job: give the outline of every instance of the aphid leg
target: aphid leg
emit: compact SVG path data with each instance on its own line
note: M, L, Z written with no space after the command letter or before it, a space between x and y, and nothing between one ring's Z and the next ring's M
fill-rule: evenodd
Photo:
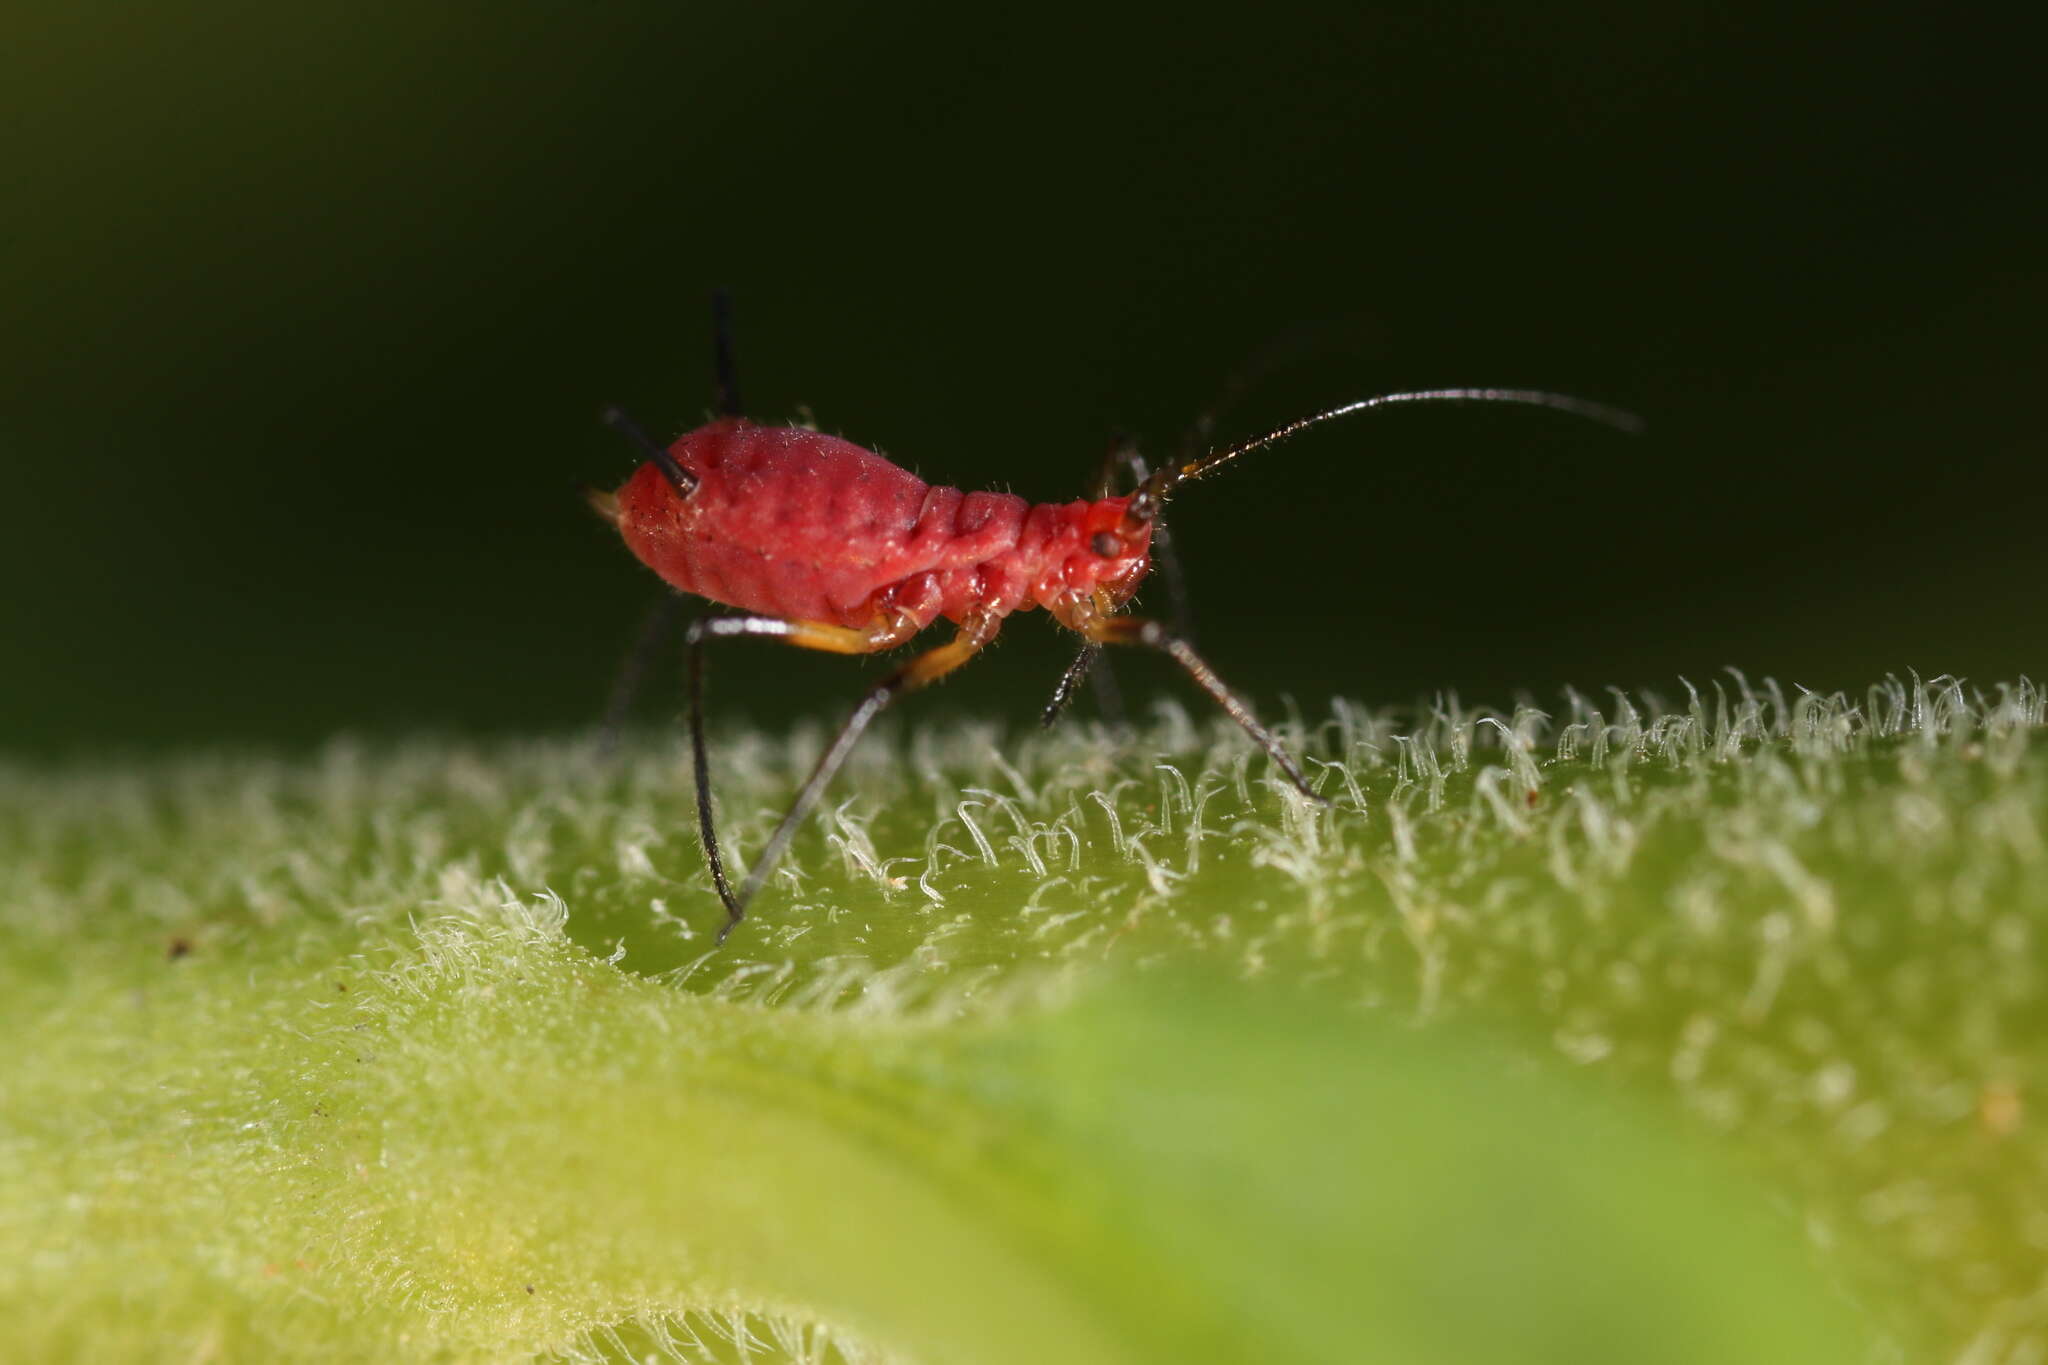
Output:
M964 624L954 640L916 656L874 688L859 703L830 742L750 870L736 897L726 902L730 919L718 936L721 944L788 846L801 822L806 818L871 721L896 698L938 680L972 658L996 633L994 618L987 618L985 624Z
M1049 729L1070 701L1084 678L1092 680L1098 706L1114 727L1124 724L1124 709L1112 669L1093 643L1083 645L1069 665L1041 713L1041 725ZM1160 567L1167 591L1169 613L1176 635L1192 639L1192 620L1184 570L1164 520L1155 516L1151 541L1152 557ZM1150 476L1150 467L1128 434L1115 434L1087 490L1087 497L1100 500L1113 494L1119 471L1129 473L1134 489Z
M688 631L691 740L700 831L712 877L729 917L716 939L721 945L780 858L802 822L871 720L899 694L927 685L970 658L997 633L995 618L975 618L962 627L955 640L916 656L869 692L831 741L737 890L730 885L717 842L711 799L704 727L702 645L707 639L749 635L771 637L799 647L849 654L883 651L912 637L937 614L935 601L930 612L894 609L867 630L751 616L716 616L697 619Z
M739 417L744 415L737 383L733 336L731 294L726 288L713 290L712 301L715 386L714 405L719 416L726 417Z
M917 631L917 622L908 618L893 620L877 629L864 630L811 622L794 622L768 616L703 616L692 622L686 634L689 713L695 791L702 844L715 886L730 918L717 939L720 943L741 916L771 858L757 861L755 872L736 895L727 876L715 831L705 734L703 696L703 644L710 639L756 636L771 638L799 647L844 654L870 653L893 646Z
M1082 615L1073 624L1093 642L1105 644L1139 645L1158 649L1172 657L1257 742L1303 795L1326 807L1331 803L1312 788L1304 774L1276 737L1254 715L1248 705L1231 690L1189 644L1157 621L1135 617Z
M1092 642L1085 642L1064 672L1041 714L1042 727L1050 728L1084 679L1093 676L1098 692L1098 698L1114 723L1121 721L1121 704L1118 698L1114 710L1109 704L1109 698L1115 697L1114 682L1104 682L1111 676L1105 663L1100 671L1092 672L1100 656L1100 647ZM1107 689L1109 696L1102 695Z
M1158 566L1166 589L1168 615L1174 635L1186 640L1193 640L1191 602L1182 561L1177 552L1163 514L1159 513L1152 518L1151 557ZM1114 488L1115 472L1120 469L1130 476L1132 489L1142 486L1151 475L1151 468L1133 442L1124 437L1114 443L1106 454L1097 482L1105 491L1095 496L1106 497Z
M632 706L641 694L657 657L681 622L684 600L674 593L665 593L645 614L632 644L621 661L600 722L598 747L601 754L608 756L614 752Z

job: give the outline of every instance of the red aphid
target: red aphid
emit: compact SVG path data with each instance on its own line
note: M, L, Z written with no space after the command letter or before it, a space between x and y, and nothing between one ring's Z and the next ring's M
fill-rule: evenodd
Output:
M617 493L617 523L630 549L666 581L684 592L780 619L863 629L888 615L922 629L941 616L964 626L975 615L999 618L1019 609L1046 608L1068 621L1083 598L1112 611L1128 600L1148 569L1152 520L1125 529L1130 496L1035 505L1016 495L934 486L867 449L816 431L723 419L689 432L670 446L669 454L697 483L687 497L652 460Z
M616 524L633 552L674 588L751 614L702 616L690 626L690 713L700 829L712 878L729 915L719 939L732 928L867 724L895 697L935 681L975 656L1012 612L1042 607L1086 641L1045 711L1048 722L1084 676L1101 644L1140 644L1168 653L1261 745L1294 786L1313 801L1323 802L1285 749L1182 639L1156 622L1121 613L1147 572L1162 504L1181 484L1322 422L1390 404L1430 401L1505 402L1555 408L1630 429L1634 418L1581 400L1530 390L1448 389L1381 395L1319 413L1246 442L1147 471L1131 450L1118 446L1096 480L1097 498L1037 505L1013 495L930 485L877 453L807 428L761 426L738 417L727 322L721 298L718 319L720 418L660 447L615 408L606 417L650 457L616 494L594 494L592 503ZM954 639L916 655L871 689L831 741L737 892L727 880L715 834L704 743L701 646L708 639L752 635L833 653L870 653L903 644L942 617L956 624ZM1141 480L1129 495L1106 496L1120 462Z

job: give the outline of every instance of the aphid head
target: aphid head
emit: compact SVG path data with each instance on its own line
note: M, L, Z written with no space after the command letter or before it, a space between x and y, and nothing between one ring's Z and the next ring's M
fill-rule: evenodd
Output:
M1129 513L1130 498L1107 498L1090 503L1084 516L1081 530L1082 556L1081 570L1087 581L1108 594L1117 606L1129 600L1149 569L1154 515L1133 519Z
M1166 466L1153 473L1131 494L1122 514L1120 531L1127 538L1141 535L1149 540L1168 486L1162 479L1176 471L1174 466Z

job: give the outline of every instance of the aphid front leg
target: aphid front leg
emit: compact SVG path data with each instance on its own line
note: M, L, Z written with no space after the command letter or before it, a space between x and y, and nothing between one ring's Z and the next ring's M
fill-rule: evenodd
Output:
M1182 639L1193 640L1193 627L1190 598L1183 566L1162 513L1156 507L1150 519L1150 552L1152 560L1158 567L1166 589L1168 616L1173 632ZM1090 495L1099 499L1114 492L1117 472L1122 471L1130 477L1132 490L1143 487L1152 476L1151 466L1128 436L1119 436L1108 449L1094 484L1101 490Z
M1041 713L1041 725L1050 729L1084 680L1092 679L1101 710L1114 726L1122 724L1123 710L1112 670L1100 657L1100 647L1092 641L1083 644L1063 674ZM1168 609L1174 633L1184 639L1192 639L1192 618L1184 568L1163 518L1155 513L1151 520L1150 554L1165 583ZM1130 436L1120 433L1114 436L1086 490L1086 496L1097 501L1115 493L1119 472L1128 475L1134 488L1141 487L1151 475L1151 468Z
M1100 646L1091 641L1082 644L1060 679L1041 713L1041 725L1049 729L1071 700L1074 693L1095 667L1100 654ZM1107 695L1100 695L1106 713L1111 713L1112 722L1120 719L1120 703L1113 708L1109 699L1115 696L1114 683L1104 683L1108 673L1094 673L1099 694L1107 690Z
M1330 802L1311 787L1305 775L1274 734L1259 721L1248 706L1183 639L1155 620L1130 616L1107 616L1095 611L1092 604L1084 598L1065 614L1066 623L1094 643L1143 646L1158 649L1172 657L1264 750L1302 795L1326 807Z

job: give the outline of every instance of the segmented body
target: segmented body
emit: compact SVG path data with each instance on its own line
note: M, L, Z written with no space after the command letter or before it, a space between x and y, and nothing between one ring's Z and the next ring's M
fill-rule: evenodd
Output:
M921 628L941 616L960 623L971 614L997 616L1042 606L1067 618L1076 603L1106 591L1110 605L1126 601L1149 565L1149 525L1137 534L1123 528L1128 497L1036 505L1014 495L930 485L880 455L818 431L721 419L686 434L669 447L673 458L698 481L686 500L653 461L644 464L618 494L619 527L633 552L677 589L738 608L781 618L863 628L887 612L910 618Z
M1139 481L1131 495L1035 505L1016 496L932 486L872 451L808 429L756 425L739 417L726 312L715 307L720 418L662 447L616 407L604 414L648 459L616 494L591 491L592 505L616 523L631 550L674 588L742 610L698 616L687 629L689 710L699 826L708 869L728 916L719 941L735 926L865 729L895 699L945 678L993 640L1010 612L1042 606L1084 640L1042 715L1049 725L1106 645L1141 645L1167 654L1255 740L1303 798L1328 805L1279 740L1171 627L1123 611L1147 570L1162 505L1178 486L1317 425L1389 404L1439 401L1520 403L1556 408L1629 429L1636 419L1596 404L1536 390L1444 389L1380 395L1323 411L1244 442L1148 470L1126 442L1112 447L1091 487L1105 493L1122 466ZM828 743L739 887L728 878L716 835L704 727L702 647L710 640L755 637L828 653L866 654L902 645L942 615L958 624L953 638L916 654L873 684Z

